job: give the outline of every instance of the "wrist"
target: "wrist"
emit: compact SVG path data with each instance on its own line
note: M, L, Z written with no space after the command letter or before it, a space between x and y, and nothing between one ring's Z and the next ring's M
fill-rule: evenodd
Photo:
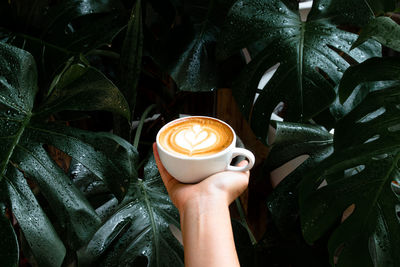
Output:
M223 210L229 210L229 205L227 196L223 195L201 195L192 198L187 201L183 206L179 208L179 212L181 216L181 220L186 214L190 214L190 216L199 216L205 214L209 214L221 212Z

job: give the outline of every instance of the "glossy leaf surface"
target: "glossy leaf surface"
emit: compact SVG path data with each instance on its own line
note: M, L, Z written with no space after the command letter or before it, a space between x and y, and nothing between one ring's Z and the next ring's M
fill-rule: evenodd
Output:
M8 1L5 7L0 9L0 14L2 18L0 21L0 39L8 43L28 51L34 56L38 66L40 78L49 79L54 75L54 71L62 65L64 61L73 56L90 51L110 42L115 36L125 25L125 15L123 7L119 0L106 0L102 1L86 0L71 0L59 1L50 4L48 0L40 0L32 2L17 1Z
M133 112L136 103L137 87L141 70L142 57L143 41L142 9L141 0L137 0L133 9L129 20L121 54L120 71L120 83L121 81L120 89L128 101L131 111Z
M208 91L216 89L218 81L216 56L215 55L215 49L217 37L220 31L221 23L234 0L209 0L207 1L188 1L184 3L185 11L183 15L187 16L194 22L190 27L187 20L186 25L178 26L173 25L168 37L159 44L158 53L158 59L172 77L180 90L187 91Z
M352 46L352 48L356 47L363 43L367 40L371 38L390 48L400 52L400 26L395 21L388 17L383 16L377 17L371 20L366 26L362 28L360 35L356 41Z
M124 169L131 169L126 160L121 163L117 162L135 155L136 151L130 150L126 142L110 134L100 133L93 134L61 125L46 122L49 114L64 110L91 110L95 109L112 110L123 115L128 108L121 95L113 84L93 69L89 68L69 84L62 88L56 88L41 108L34 109L34 102L37 89L37 76L35 63L31 55L25 51L5 44L0 44L0 137L2 144L0 151L0 183L8 189L5 198L9 200L12 211L18 221L37 262L44 266L61 266L65 253L64 241L71 248L78 248L85 243L100 223L100 219L87 201L66 175L50 157L44 146L53 145L83 164L106 182L113 178L116 185L128 184L129 176L119 177L118 173L130 174ZM31 179L38 188L50 207L52 215L56 217L57 233L26 182L25 177ZM114 153L115 160L107 158L105 153ZM97 96L90 99L84 89L88 89L90 93ZM122 186L115 190L122 196L124 190ZM110 172L114 172L111 179Z
M341 24L364 25L373 15L364 1L341 1L319 0L315 1L306 22L301 21L298 10L298 4L294 1L266 0L242 0L236 2L230 11L221 36L218 55L225 59L240 49L255 45L259 47L258 52L252 55L252 60L237 79L233 89L234 96L245 116L249 119L256 134L262 141L266 142L269 118L275 107L281 102L285 103L285 119L289 121L305 121L314 116L329 106L335 98L334 88L349 65L345 58L346 54L358 63L370 57L380 55L380 46L376 43L368 42L350 51L351 44L356 40L357 35L337 28ZM261 91L257 91L257 87L264 72L279 63L279 67L271 79ZM254 104L255 93L260 93ZM357 5L357 9L352 8Z
M334 153L307 174L300 186L300 202L302 227L304 236L309 243L313 243L329 231L334 230L330 236L328 246L331 264L338 262L336 266L396 266L400 264L398 236L400 236L400 219L398 213L400 204L398 196L394 193L392 181L398 179L400 173L399 169L400 151L400 91L398 86L370 93L361 104L339 121L335 129L334 146ZM351 206L355 210L344 218L343 212ZM319 187L324 180L327 182L327 186Z
M361 64L350 67L345 73L339 85L338 93L340 102L343 103L347 100L359 84L367 83L370 82L387 81L397 82L400 81L400 59L393 57L387 58L372 58L367 60Z
M120 205L118 210L107 220L103 224L94 235L82 254L81 264L85 266L89 264L92 266L125 266L132 265L138 257L146 257L148 262L147 266L183 266L183 252L182 247L172 234L170 230L170 224L179 227L179 216L177 211L170 200L163 184L153 157L151 157L144 168L144 179L133 179L126 196ZM90 262L96 260L97 258L97 262Z
M312 169L333 152L333 136L321 127L296 123L276 122L276 137L266 163L266 170L271 171L300 156L306 155L308 158L282 181L278 185L274 190L268 199L267 204L275 224L280 231L282 235L288 237L294 230L299 218L298 193L298 186L305 174Z

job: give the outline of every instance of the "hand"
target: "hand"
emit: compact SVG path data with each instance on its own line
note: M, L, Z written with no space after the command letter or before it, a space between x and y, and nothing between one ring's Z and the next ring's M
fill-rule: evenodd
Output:
M161 163L158 153L156 143L153 144L153 152L160 173L169 195L172 201L181 213L189 203L207 200L217 201L221 201L228 206L232 201L242 194L245 189L247 188L249 180L249 171L243 172L226 171L214 174L196 184L185 184L180 182L170 175ZM247 161L242 161L237 165L242 166L247 164Z

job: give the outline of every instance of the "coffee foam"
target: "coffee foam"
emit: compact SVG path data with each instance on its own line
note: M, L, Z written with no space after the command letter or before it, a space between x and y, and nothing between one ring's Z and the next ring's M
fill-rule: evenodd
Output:
M188 118L186 119L180 120L167 126L160 134L159 141L163 148L172 153L193 157L198 157L211 155L220 152L229 146L233 140L233 134L230 128L217 120L210 118Z

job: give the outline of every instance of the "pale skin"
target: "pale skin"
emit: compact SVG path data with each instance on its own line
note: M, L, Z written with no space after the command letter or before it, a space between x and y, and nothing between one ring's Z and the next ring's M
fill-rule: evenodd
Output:
M179 209L181 227L183 239L185 262L185 267L219 267L223 266L230 267L240 266L234 243L229 210L229 204L237 198L247 188L249 180L249 171L245 172L239 172L227 171L218 173L211 176L196 184L184 184L179 182L166 171L159 158L156 144L153 144L153 150L156 162L163 181L170 197L174 205ZM245 161L241 161L238 166L243 166L248 163Z

